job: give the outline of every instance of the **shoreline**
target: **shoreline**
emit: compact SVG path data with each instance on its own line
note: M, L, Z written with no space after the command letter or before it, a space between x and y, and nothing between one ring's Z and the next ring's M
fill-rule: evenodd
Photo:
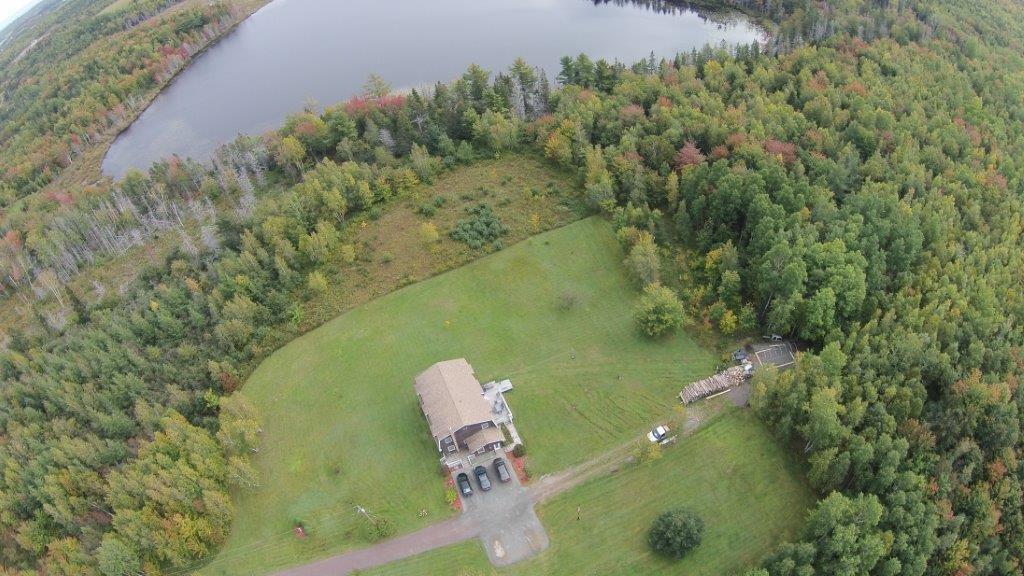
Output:
M235 22L226 28L201 48L191 57L163 83L157 87L154 93L144 98L140 107L131 116L124 125L109 133L109 137L105 137L99 147L102 152L96 176L99 180L108 178L115 182L122 179L105 173L102 169L108 153L113 144L121 135L132 127L145 111L147 111L156 99L174 84L181 74L191 67L194 62L209 50L236 31L238 27L252 16L274 1L272 0L259 0L258 5L243 8L243 15Z

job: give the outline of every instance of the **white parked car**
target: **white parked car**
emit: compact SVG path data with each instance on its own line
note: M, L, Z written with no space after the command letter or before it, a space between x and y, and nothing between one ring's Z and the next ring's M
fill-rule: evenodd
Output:
M669 432L669 428L663 425L659 425L652 429L648 434L648 438L650 442L655 443L660 443L666 439L667 439Z

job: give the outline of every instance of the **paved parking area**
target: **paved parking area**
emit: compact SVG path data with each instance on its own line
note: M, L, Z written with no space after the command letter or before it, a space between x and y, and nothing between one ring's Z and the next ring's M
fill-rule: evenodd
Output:
M791 367L795 362L795 357L793 348L791 344L787 342L780 342L769 344L756 344L753 346L754 350L754 356L757 366L762 366L768 364L772 364L781 369L785 369Z
M462 497L463 517L479 527L479 537L492 564L496 566L505 566L535 556L547 548L549 543L548 536L534 510L534 502L527 490L521 485L507 458L506 463L512 474L512 479L507 483L500 483L490 463L498 455L492 453L477 459L476 464L485 465L492 483L492 489L487 492L481 491L472 470L475 466L462 470L470 476L474 491L470 497Z

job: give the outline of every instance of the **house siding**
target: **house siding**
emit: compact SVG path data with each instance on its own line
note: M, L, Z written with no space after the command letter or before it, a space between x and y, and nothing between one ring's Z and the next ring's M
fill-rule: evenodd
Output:
M480 430L489 427L493 427L496 425L491 421L486 421L462 427L454 433L457 444L460 449L468 449L466 441L468 438Z
M472 454L477 455L483 454L489 451L498 450L502 446L503 442L502 441L498 441L493 443L485 445Z

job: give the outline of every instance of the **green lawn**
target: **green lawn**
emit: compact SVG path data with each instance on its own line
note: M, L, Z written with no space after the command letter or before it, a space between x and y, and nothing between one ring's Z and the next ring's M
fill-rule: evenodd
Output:
M516 388L507 395L536 475L560 469L637 436L676 404L675 395L682 385L712 372L716 359L684 334L657 343L641 339L634 331L631 314L638 294L623 273L622 256L608 223L592 218L535 237L468 265L372 301L291 342L266 360L245 384L244 393L259 407L265 432L258 462L262 488L236 494L236 519L229 541L220 555L203 570L207 574L253 574L303 562L370 543L364 523L354 511L356 504L387 517L399 532L413 530L452 514L446 502L436 454L412 389L412 377L437 360L465 356L481 380L510 376ZM568 292L578 296L578 304L567 312L558 308L559 295ZM310 534L302 540L289 533L294 520L302 520Z
M769 437L766 430L749 411L732 409L664 453L663 459L590 481L541 506L539 513L551 539L551 547L540 557L498 572L491 568L479 542L475 540L422 555L365 573L374 576L410 576L424 574L590 575L662 574L718 576L741 573L797 530L814 500L797 462ZM651 554L645 542L646 532L653 518L665 509L681 504L697 510L707 523L703 543L682 561L673 562ZM582 521L576 520L576 506L582 506Z

